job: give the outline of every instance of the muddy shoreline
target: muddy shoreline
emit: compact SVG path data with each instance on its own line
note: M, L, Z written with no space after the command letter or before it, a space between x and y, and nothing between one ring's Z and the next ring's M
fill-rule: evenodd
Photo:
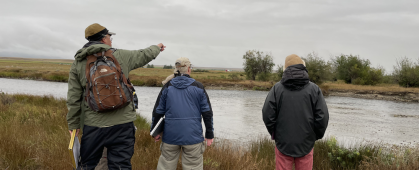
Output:
M355 90L343 90L330 89L326 90L323 90L325 96L331 96L346 97L359 98L366 99L383 100L401 102L409 102L418 103L419 101L419 93L407 92L385 92L377 91ZM251 89L241 86L235 85L237 86L221 86L214 85L210 86L208 86L204 87L208 90L208 89L215 90L248 90L253 91L253 89ZM261 91L267 91L270 89L264 89Z
M401 102L409 102L418 103L419 101L419 95L418 93L406 92L390 92L370 91L357 91L341 90L337 90L329 89L328 96L350 97L357 98L368 99L383 100Z

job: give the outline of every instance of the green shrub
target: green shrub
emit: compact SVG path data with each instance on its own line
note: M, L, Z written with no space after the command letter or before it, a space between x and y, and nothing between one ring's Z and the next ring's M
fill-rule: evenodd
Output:
M262 72L258 74L257 75L257 80L260 81L269 81L271 76L271 74L270 73Z
M248 50L244 56L243 54L243 59L245 60L243 64L244 68L243 68L245 72L247 79L251 80L255 80L258 75L262 73L263 80L265 75L265 78L267 74L272 72L272 70L275 65L273 62L273 58L271 54L264 54L264 52L262 52L254 50L249 51Z
M160 83L155 79L148 79L147 81L146 79L145 85L148 86L157 86L157 84L162 84Z
M359 85L365 85L365 81L361 78L357 78L353 80L352 79L352 84Z
M131 80L131 83L136 86L144 86L145 84L145 82L141 80Z
M172 65L165 65L164 64L163 69L173 69Z
M383 67L378 67L380 68L370 68L367 73L367 76L363 78L364 80L364 84L367 85L375 85L379 84L383 82L383 79L385 71Z
M308 54L306 58L302 57L306 64L306 68L307 68L310 81L317 84L321 84L324 82L332 79L332 66L331 68L332 63L326 62L323 58L319 57L317 53L313 52L313 53Z
M209 70L201 69L192 69L192 72L209 72Z
M229 74L228 77L233 80L240 80L239 75L239 73L231 73L233 74Z
M347 83L357 84L364 85L374 85L382 82L384 74L384 70L382 67L376 68L371 68L369 59L362 59L358 56L349 55L345 55L341 54L343 55L337 56L333 59L333 63L336 70L336 78L343 80Z
M363 145L357 148L350 148L350 149L339 146L337 140L332 136L331 138L326 141L328 158L333 167L337 168L346 169L357 169L363 161L368 161L366 160L370 158L377 157L380 153L380 148L372 145Z
M67 75L56 73L54 73L47 78L47 79L52 81L61 82L67 82L68 80L68 73Z
M395 78L391 75L384 75L382 81L382 83L387 84L393 84L398 83L393 79Z
M283 71L284 66L282 65L277 65L277 69L276 74L275 72L273 77L275 78L273 80L277 82L281 80L284 72L284 69Z
M394 78L394 79L400 86L405 87L419 87L419 60L415 63L410 59L406 57L404 57L397 61L397 65L395 67L394 65L394 70L392 74Z
M17 78L21 78L21 74L16 72L1 72L0 75L0 77Z
M1 92L0 95L0 102L4 105L10 105L15 102L15 98L13 96L9 95L7 95L3 92Z

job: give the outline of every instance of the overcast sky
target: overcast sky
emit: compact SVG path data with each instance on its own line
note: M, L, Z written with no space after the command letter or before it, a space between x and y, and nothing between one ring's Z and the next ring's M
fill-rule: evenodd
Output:
M178 57L188 57L195 66L241 68L243 61L242 56L248 50L258 50L272 53L275 64L283 64L286 56L294 53L302 57L314 51L327 60L339 54L353 54L370 60L373 66L382 65L390 72L397 58L406 56L415 60L419 58L418 40L419 36L419 0L291 0L287 1L233 0L160 0L156 1L120 0L116 1L98 0L36 0L3 0L0 9L0 56L7 57L56 58L72 59L76 51L88 41L84 37L84 29L92 23L99 23L116 34L113 38L113 47L123 49L133 50L145 48L162 42L168 48L150 63L155 65L172 64Z

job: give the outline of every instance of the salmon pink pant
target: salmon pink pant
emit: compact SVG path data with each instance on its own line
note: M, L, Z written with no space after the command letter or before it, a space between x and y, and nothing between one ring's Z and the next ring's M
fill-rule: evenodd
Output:
M311 170L313 166L313 148L310 152L310 153L302 157L296 157L296 158L288 156L283 154L275 147L276 163L276 170L292 170L293 165L295 162L295 170Z

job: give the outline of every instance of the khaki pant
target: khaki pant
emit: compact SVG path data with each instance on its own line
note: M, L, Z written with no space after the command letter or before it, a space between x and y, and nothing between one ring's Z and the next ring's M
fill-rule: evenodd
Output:
M96 167L95 170L108 170L108 166L107 153L107 149L108 148L104 147L103 153L102 155L102 159L101 157L100 161Z
M162 142L160 150L161 150L161 155L158 162L157 170L176 170L180 152L182 151L182 169L185 170L203 170L203 153L205 150L205 144L204 142L192 145L173 145Z

